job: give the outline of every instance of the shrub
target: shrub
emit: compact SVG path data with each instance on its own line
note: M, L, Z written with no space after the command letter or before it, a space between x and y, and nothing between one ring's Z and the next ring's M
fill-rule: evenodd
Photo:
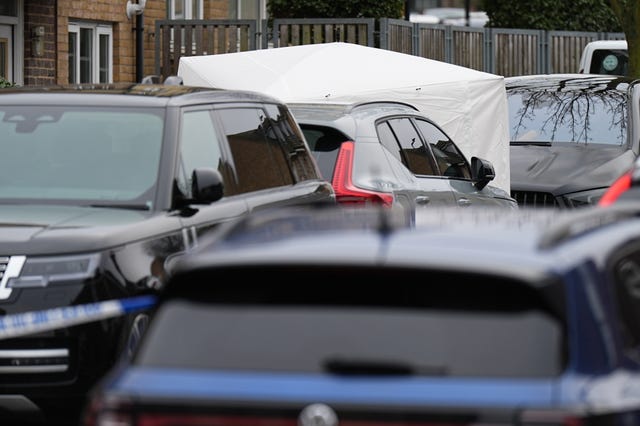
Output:
M388 0L384 1L376 0L269 0L267 4L268 12L270 19L301 18L373 18L377 19L382 18L386 18L403 19L405 2L404 0Z
M2 77L0 77L0 88L12 87L16 86L14 85L16 84L9 81Z

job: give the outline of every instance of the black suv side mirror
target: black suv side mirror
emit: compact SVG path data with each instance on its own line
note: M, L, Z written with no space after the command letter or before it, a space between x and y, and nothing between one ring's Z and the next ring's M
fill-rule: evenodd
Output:
M192 174L192 191L193 201L200 203L212 203L222 198L224 193L224 186L222 176L218 170L211 168L196 168Z
M495 173L494 168L491 162L487 160L477 157L472 157L471 161L472 177L474 182L474 186L479 190L483 189L489 182L495 178Z

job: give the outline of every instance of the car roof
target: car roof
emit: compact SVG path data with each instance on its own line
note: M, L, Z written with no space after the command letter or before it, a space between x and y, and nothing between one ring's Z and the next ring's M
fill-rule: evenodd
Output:
M634 232L640 236L639 204L632 206L602 209L567 210L555 209L521 209L517 210L491 209L428 208L416 213L415 225L410 224L400 213L380 209L374 210L364 209L356 214L342 207L319 210L310 213L308 209L269 212L250 216L239 222L228 223L204 239L199 249L179 260L175 265L174 272L231 267L320 266L411 268L429 270L448 270L508 277L531 282L541 282L564 267L570 267L582 258L601 255L592 247L604 248L628 237L630 228L621 227L616 235L611 229L634 217ZM588 236L589 243L581 243Z
M112 83L114 84L87 84L40 86L22 86L4 89L0 90L0 105L30 105L34 104L43 105L71 105L78 104L87 105L91 104L102 105L132 105L136 104L145 105L181 105L217 102L261 102L282 104L277 99L259 92L166 84ZM80 102L77 97L83 98Z
M293 111L295 116L301 120L306 121L322 120L323 121L334 121L340 118L348 115L365 114L369 116L373 115L378 116L396 112L400 113L411 112L418 112L417 108L411 104L399 101L383 100L375 101L339 102L289 102L288 106Z
M623 91L627 90L627 85L637 85L640 80L624 76L600 74L564 73L560 74L542 74L505 77L504 82L507 91L520 90L542 91L543 90L558 90L559 85L563 92L570 88L575 88L579 90L600 90L606 88L613 88Z

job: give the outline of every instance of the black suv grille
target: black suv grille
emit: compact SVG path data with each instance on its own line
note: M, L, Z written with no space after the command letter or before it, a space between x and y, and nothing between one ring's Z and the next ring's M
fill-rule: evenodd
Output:
M559 208L561 207L556 198L552 194L544 192L516 191L512 191L511 195L517 202L520 207L534 207L538 208L546 207Z
M0 281L1 281L5 271L6 271L7 265L8 267L9 257L7 256L0 256Z

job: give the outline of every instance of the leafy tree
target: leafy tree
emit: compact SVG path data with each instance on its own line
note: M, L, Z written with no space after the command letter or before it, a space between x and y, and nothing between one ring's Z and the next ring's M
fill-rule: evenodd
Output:
M482 7L489 17L488 27L576 31L609 32L624 32L628 47L629 62L628 75L640 78L640 0L574 0L570 1L544 0L482 0Z
M572 31L611 32L618 32L622 31L620 23L609 6L609 0L573 0L569 1L547 0L482 0L482 9L486 11L489 18L488 27ZM638 3L634 0L611 0L611 3Z
M267 3L268 14L271 19L296 18L373 18L378 19L384 17L389 18L402 19L404 15L405 0L387 0L383 1L377 0L269 0Z

